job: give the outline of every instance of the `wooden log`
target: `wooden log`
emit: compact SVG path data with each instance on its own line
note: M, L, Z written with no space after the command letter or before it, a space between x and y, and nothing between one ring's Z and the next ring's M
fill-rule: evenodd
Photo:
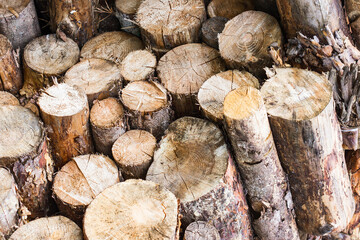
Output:
M75 157L63 166L60 171L58 171L54 179L53 190L54 197L61 212L63 214L75 222L81 225L81 224L86 207L105 189L119 182L119 174L118 169L114 162L109 158L103 155L89 154L91 155L83 155Z
M235 154L240 173L244 182L244 186L247 191L248 199L255 216L252 223L255 232L260 239L292 239L300 240L296 224L292 198L285 174L282 168L277 154L268 119L264 103L259 90L249 86L239 88L230 92L226 97L224 101L224 114L227 132L229 138Z
M0 90L10 91L13 94L19 93L18 92L22 86L23 81L19 63L17 58L15 57L15 53L12 46L10 42L4 35L0 34Z
M75 41L80 47L84 45L90 38L92 38L96 31L96 27L94 19L94 5L93 1L89 0L71 0L67 1L57 0L51 0L49 5L50 21L50 28L52 32L56 32L58 28L69 37Z
M4 168L0 168L0 209L3 209L0 213L0 239L6 239L12 232L18 224L19 220L18 211L19 207L19 203L16 192L16 184L12 175L9 171Z
M63 83L64 84L57 84L45 90L38 99L38 103L43 121L48 129L48 133L53 150L53 154L57 169L59 169L73 157L80 155L91 153L93 150L88 120L89 120L89 109L87 99L85 93L80 89L76 89Z
M166 89L159 83L152 81L136 81L128 84L121 92L121 100L128 112L128 120L131 129L140 129L148 131L159 139L167 128L173 118L173 112L170 107L171 103L168 98Z
M227 22L223 31L219 36L219 47L221 55L224 59L230 68L244 69L255 75L256 77L263 78L265 77L265 71L262 69L267 66L269 67L274 63L268 53L268 47L272 44L282 45L282 35L280 27L276 19L270 15L259 11L246 11Z
M157 61L155 55L150 52L146 50L138 50L130 53L125 57L121 64L121 73L123 80L127 83L133 81L137 81L146 80L150 78L154 75L155 67L156 69Z
M332 232L339 232L345 228L353 216L355 205L346 168L342 146L340 126L336 119L332 94L332 86L325 76L310 71L293 68L275 68L275 75L268 80L261 89L267 111L270 116L270 124L281 162L288 176L295 207L298 227L304 232L315 235L322 235Z
M202 23L206 20L206 13L203 0L167 0L163 1L157 0L145 0L140 4L137 14L137 21L141 30L142 37L147 47L151 49L160 56L175 47L189 43L198 42Z
M254 9L254 3L252 3L257 1L245 0L212 0L207 7L207 11L210 17L224 17L228 19L231 19L245 11L252 10Z
M4 91L0 91L0 106L3 105L20 105L19 101L15 96L8 92Z
M152 181L157 183L173 192L180 201L180 212L183 216L182 221L182 226L187 227L192 221L202 221L211 222L219 232L222 239L252 239L252 232L248 213L248 209L240 178L233 161L229 156L226 144L221 131L216 125L208 121L202 119L191 117L183 117L171 123L165 135L160 142L159 147L154 154L154 160L147 173L146 180Z
M250 86L256 88L260 87L258 79L251 74L245 71L231 70L227 70L229 71L221 72L211 77L203 83L198 93L198 101L200 105L203 115L210 120L217 123L223 123L223 104L225 97L230 91L243 86Z
M179 239L178 224L179 219L178 212L178 203L176 197L169 191L152 182L140 180L127 180L126 182L120 183L106 189L90 204L86 211L84 219L84 235L85 239L109 239L115 236L120 239L142 239L146 240L157 239Z
M0 33L6 36L10 41L15 49L21 48L22 50L26 45L26 44L35 38L41 35L40 27L39 25L35 7L34 0L5 0L1 2L0 11Z
M91 109L90 114L90 119L92 134L94 140L94 144L95 148L98 152L102 153L108 156L112 156L111 151L112 147L114 143L121 135L125 133L126 129L126 122L125 118L124 109L121 103L115 98L107 98L107 99L96 101Z
M140 178L145 179L148 169L153 160L154 151L156 147L156 138L150 133L146 131L142 130L130 130L124 134L119 137L114 144L112 148L113 157L120 169L124 178L126 179L135 178Z
M116 0L115 4L116 10L116 16L120 22L121 28L124 31L130 33L139 37L141 37L140 30L136 23L136 13L142 1L143 0Z
M79 53L80 51L76 43L72 40L68 38L65 41L61 39L57 38L55 34L50 34L35 39L27 45L24 51L23 66L24 64L24 85L20 92L20 94L30 97L41 89L52 85L53 81L53 77L59 77L68 69L78 62L79 58Z
M221 58L219 53L217 50L202 44L187 44L175 48L163 56L158 63L157 73L160 80L172 97L172 105L177 117L188 115L195 116L200 114L200 110L196 98L198 92L202 84L213 75L225 70L225 65Z
M222 32L225 27L226 22L230 19L228 19L223 17L215 17L207 19L202 25L201 30L201 37L202 41L211 47L216 48L214 49L219 49L218 42L218 35Z
M49 239L76 240L83 240L82 232L79 226L69 219L63 216L54 216L52 217L46 217L37 219L26 224L21 227L16 231L13 234L8 240L26 240Z
M101 100L110 97L116 97L122 85L120 70L117 65L113 62L102 59L90 58L91 59L86 59L76 64L69 69L64 75L63 82L71 86L76 86L83 89L86 93L90 108L95 100Z
M0 136L9 136L5 138L0 138L0 166L5 166L12 170L17 186L17 192L20 197L19 199L28 210L31 218L45 216L48 212L50 193L50 185L52 181L53 167L53 162L49 154L45 135L45 131L39 118L29 110L20 106L12 106L9 105L0 107Z
M192 223L186 228L184 236L184 240L220 240L220 236L216 228L210 224L203 221L197 221Z

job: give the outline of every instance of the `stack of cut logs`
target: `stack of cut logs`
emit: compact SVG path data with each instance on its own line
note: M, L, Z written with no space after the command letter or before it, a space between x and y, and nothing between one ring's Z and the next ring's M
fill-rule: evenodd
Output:
M210 0L0 0L0 240L58 239L69 240L137 239L232 240L360 240L360 49L360 3L356 0Z

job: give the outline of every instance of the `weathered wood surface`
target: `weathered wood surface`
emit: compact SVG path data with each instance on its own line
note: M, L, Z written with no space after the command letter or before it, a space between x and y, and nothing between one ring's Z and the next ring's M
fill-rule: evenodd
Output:
M120 69L123 80L127 83L132 81L136 81L147 80L153 76L156 68L157 62L155 55L147 50L138 50L130 53L125 57L121 64L121 68Z

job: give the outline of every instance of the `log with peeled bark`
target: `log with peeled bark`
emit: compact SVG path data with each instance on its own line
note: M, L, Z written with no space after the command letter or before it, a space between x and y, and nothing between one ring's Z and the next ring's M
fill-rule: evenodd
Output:
M207 11L209 15L211 18L216 17L224 17L228 19L231 19L245 11L252 10L254 9L254 3L252 3L257 1L247 0L212 0L207 7Z
M272 16L263 12L255 11L246 11L227 22L223 31L219 36L219 47L221 55L224 59L230 68L244 69L255 75L256 77L263 78L265 77L264 67L272 65L272 60L268 53L268 47L273 44L282 47L282 35L280 27L276 19Z
M322 235L343 230L350 221L355 209L355 205L348 176L342 147L340 126L336 118L332 93L332 87L326 76L310 71L294 68L275 68L274 75L262 86L261 91L270 120L271 128L282 165L289 178L290 187L293 197L298 227L304 232L315 235Z
M39 118L32 112L24 107L6 105L8 106L0 106L0 135L9 137L0 138L0 166L5 166L12 170L17 186L17 192L20 197L19 199L22 203L30 212L30 218L40 217L46 215L49 207L50 191L50 185L52 181L53 167L53 162L49 155L44 128Z
M206 118L214 122L218 123L222 123L223 119L223 103L226 95L232 90L238 88L242 86L250 86L256 88L260 87L258 79L251 74L245 71L233 70L229 70L227 71L218 73L207 80L203 83L198 93L198 101L200 105L202 112Z
M15 96L8 92L4 91L0 91L0 106L3 105L20 105L19 101Z
M117 97L119 90L122 86L121 76L119 67L113 62L102 59L92 58L81 61L73 66L66 72L62 81L70 86L76 86L83 89L87 96L90 108L95 100L101 100L110 97Z
M159 139L163 135L173 118L173 111L170 107L171 103L168 97L166 89L160 84L154 81L135 81L128 84L121 92L121 100L128 112L128 120L131 129L140 129L148 131Z
M111 157L111 150L114 143L121 135L125 133L126 129L126 122L125 118L124 109L122 105L117 98L108 98L99 101L95 101L93 106L90 112L90 121L92 133L95 149L99 152L104 154Z
M140 30L136 23L136 13L142 1L143 0L116 0L115 2L116 12L116 16L120 22L121 28L124 31L132 34L136 36L141 37Z
M116 164L109 158L103 155L92 154L88 155L83 155L75 157L61 168L57 173L54 179L53 188L53 194L61 213L81 225L81 224L86 207L105 189L119 182L119 173Z
M196 98L198 92L202 84L213 75L225 70L225 65L220 56L219 52L215 49L203 44L194 43L180 46L173 49L163 56L160 60L156 69L159 78L161 82L172 96L172 105L177 117L181 117L187 115L195 116L200 114L200 110Z
M137 14L137 21L141 30L141 34L146 46L153 50L156 54L160 56L173 48L184 44L198 42L202 23L206 20L206 13L203 0L167 0L163 1L159 0L144 0L139 7Z
M224 114L226 129L229 138L233 148L241 176L244 182L244 187L247 191L247 197L252 210L254 213L252 224L255 234L261 239L277 239L300 240L298 230L296 224L292 198L286 176L281 166L271 131L264 103L259 90L252 87L242 87L230 92L226 97L224 101Z
M58 77L71 67L78 62L80 50L76 43L69 38L64 40L59 38L54 34L49 34L35 39L28 44L25 48L23 61L24 67L24 85L20 92L20 94L30 97L34 95L38 91L53 84L53 77Z
M34 0L2 0L0 3L0 33L6 36L10 41L15 50L19 48L23 49L28 42L41 35L41 33L34 3Z
M20 68L20 63L19 65L18 58L14 55L16 54L9 40L4 35L0 34L0 90L8 91L14 94L18 93L18 92L22 86L23 82L22 75Z
M89 109L86 95L82 89L77 89L63 83L64 84L57 84L45 90L40 96L38 100L38 103L43 121L48 129L48 133L53 151L52 151L57 169L59 169L74 156L76 156L91 153L93 149L90 132L89 121Z
M198 221L191 223L186 229L184 235L184 240L220 240L220 237L219 233L216 228L212 225L206 222L202 221Z
M202 24L201 31L201 37L202 41L211 47L216 48L214 49L219 49L218 42L218 34L220 34L223 30L228 19L224 17L214 17L208 19Z
M211 222L219 232L222 239L252 239L253 234L251 229L247 203L240 178L233 161L229 156L225 140L220 129L214 124L206 120L192 117L183 117L171 123L154 154L154 160L149 169L147 174L146 179L157 183L173 192L180 201L180 212L183 216L182 221L182 226L186 227L193 221L202 221Z
M125 179L134 178L140 178L145 179L148 169L153 160L154 151L156 147L156 138L150 133L146 131L142 130L130 130L124 134L119 137L114 144L112 148L113 157L115 161L120 168L121 172Z
M174 194L157 184L148 181L131 179L108 188L96 197L88 207L85 214L83 227L85 239L111 239L115 236L119 239L141 239L145 240L160 239L164 239L174 240L179 239L179 227L178 202Z
M99 35L93 38L85 43L81 50L80 57L84 59L93 58L99 58L115 62L115 63L120 64L123 59L132 51L139 50L144 48L142 41L137 37L131 34L125 32L119 31L112 32L106 32Z
M82 232L79 226L69 219L65 217L61 216L55 216L51 217L46 217L37 219L26 224L22 226L13 233L9 239L10 240L29 240L50 239L73 240L82 240L83 238Z

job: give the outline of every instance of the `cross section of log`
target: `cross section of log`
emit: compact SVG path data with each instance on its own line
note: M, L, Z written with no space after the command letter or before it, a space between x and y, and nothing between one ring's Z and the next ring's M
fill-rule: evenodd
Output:
M231 19L245 11L252 10L254 9L254 5L253 1L249 0L212 0L207 7L207 11L210 17L224 17L228 19Z
M3 105L20 105L19 101L15 96L8 92L4 91L0 91L0 106Z
M143 0L117 0L115 1L116 11L116 16L118 19L121 25L121 29L126 32L128 32L137 36L140 37L140 30L136 23L136 13L142 1Z
M197 221L192 223L186 228L184 236L184 240L220 240L220 236L216 228L210 224L203 221Z
M138 50L130 53L125 57L121 64L121 74L125 82L129 82L134 81L146 80L152 76L153 76L157 63L156 57L150 52L146 50Z

